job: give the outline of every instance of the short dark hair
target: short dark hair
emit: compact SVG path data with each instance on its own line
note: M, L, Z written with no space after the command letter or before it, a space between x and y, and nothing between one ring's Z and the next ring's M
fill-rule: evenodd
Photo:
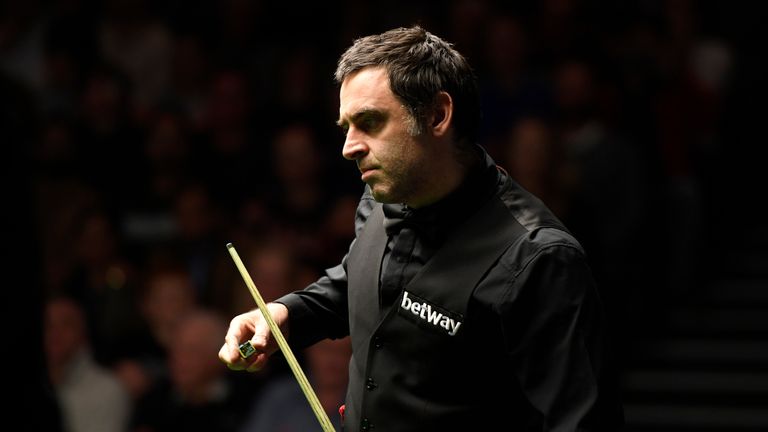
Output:
M441 91L445 91L452 97L454 106L453 123L456 139L462 147L467 147L477 141L480 121L480 108L476 75L466 59L449 43L434 35L418 26L396 28L377 35L372 35L356 39L351 47L340 57L335 74L335 80L339 85L350 75L366 67L384 66L386 70L392 92L403 104L415 121L417 130L421 132L426 129L426 116L434 106L436 95Z

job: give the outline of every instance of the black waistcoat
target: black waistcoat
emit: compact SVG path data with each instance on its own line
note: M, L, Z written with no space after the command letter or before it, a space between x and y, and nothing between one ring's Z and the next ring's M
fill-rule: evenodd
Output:
M381 205L376 206L350 252L347 269L350 331L353 350L349 371L350 379L346 402L345 431L389 431L474 430L486 420L492 423L498 414L507 419L510 413L498 413L498 407L488 407L484 401L497 400L487 396L506 389L501 382L493 382L494 374L504 369L500 334L489 331L483 317L468 316L467 309L474 289L502 255L526 230L513 218L498 196L494 195L448 237L441 247L404 289L392 307L383 316L378 305L379 273L387 239ZM494 409L494 416L486 416L485 410ZM503 405L510 408L509 399Z

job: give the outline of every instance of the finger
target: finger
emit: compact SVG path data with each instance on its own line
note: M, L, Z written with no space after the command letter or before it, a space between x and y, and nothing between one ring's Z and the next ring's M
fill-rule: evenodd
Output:
M250 340L252 347L256 350L262 352L269 352L268 346L270 337L268 336L269 328L253 335ZM262 332L266 332L266 334L262 333Z
M219 351L218 355L220 360L227 365L230 369L235 370L241 370L246 368L247 366L238 355L237 357L233 357L231 352L231 348L229 344L225 343Z
M225 338L225 342L220 351L220 358L226 363L235 363L242 359L241 358L239 350L239 344L238 340L234 335L228 334Z
M269 356L266 353L260 352L254 355L255 359L251 364L247 366L246 371L249 372L256 372L263 369L267 362Z
M267 343L266 338L262 336L256 335L252 339L241 345L241 356L247 364L246 369L249 372L254 372L263 368L268 360L269 353L266 349ZM248 354L242 351L249 351L251 355L242 356L242 354ZM247 346L244 349L243 346Z

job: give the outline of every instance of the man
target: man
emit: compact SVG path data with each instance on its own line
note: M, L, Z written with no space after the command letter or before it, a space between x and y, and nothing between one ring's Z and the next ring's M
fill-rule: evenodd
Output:
M342 263L306 289L284 296L267 307L294 347L303 348L325 338L351 337L352 347L344 426L349 431L535 430L539 431L616 430L620 422L620 408L603 389L603 326L601 304L581 246L541 201L521 188L476 144L479 121L477 84L469 64L448 43L416 26L358 39L340 58L335 77L340 86L340 125L346 132L343 157L355 161L367 186L356 214L356 237ZM259 310L234 317L219 356L231 369L259 370L277 347ZM238 346L249 339L259 352L245 360L240 358Z

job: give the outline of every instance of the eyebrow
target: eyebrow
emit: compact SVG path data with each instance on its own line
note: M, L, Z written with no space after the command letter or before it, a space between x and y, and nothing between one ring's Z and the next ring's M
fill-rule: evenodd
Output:
M384 113L379 109L371 108L362 108L349 116L349 120L354 123L365 117L370 116L379 116ZM344 128L350 123L346 120L341 118L335 122L340 127Z

